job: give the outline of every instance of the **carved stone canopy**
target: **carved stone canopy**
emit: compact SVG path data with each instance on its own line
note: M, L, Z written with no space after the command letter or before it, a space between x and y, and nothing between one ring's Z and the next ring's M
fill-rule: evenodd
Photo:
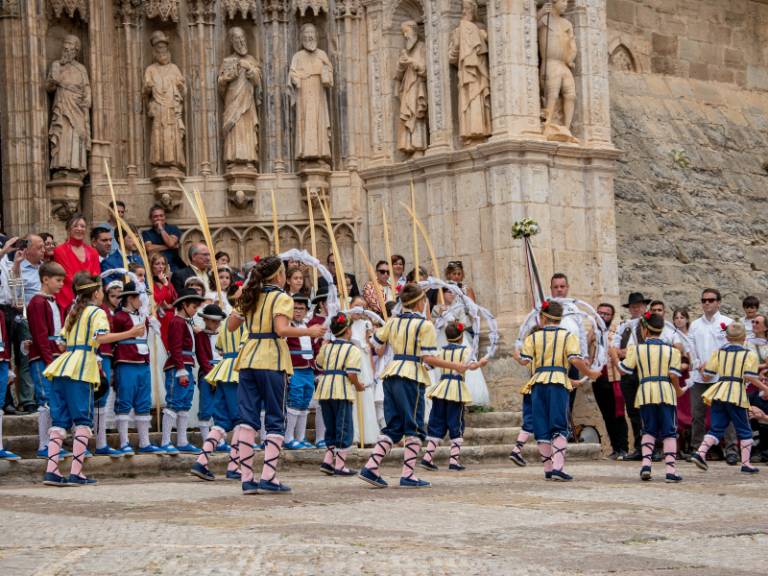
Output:
M164 22L171 20L174 22L178 22L179 18L179 0L146 0L146 5L145 10L147 18L158 18Z
M242 18L248 18L249 16L255 21L257 17L257 0L221 0L222 7L228 19L235 19L240 14Z
M293 0L293 12L297 11L301 17L305 17L310 10L312 15L319 16L323 11L327 14L329 11L328 4L328 0Z
M19 0L0 0L0 18L4 18L19 17L20 11Z
M215 20L215 0L188 0L188 8L190 20L194 23L212 24Z
M57 19L61 18L63 14L67 15L74 20L76 12L84 22L88 22L88 6L86 0L49 0L48 3L49 12L52 18Z

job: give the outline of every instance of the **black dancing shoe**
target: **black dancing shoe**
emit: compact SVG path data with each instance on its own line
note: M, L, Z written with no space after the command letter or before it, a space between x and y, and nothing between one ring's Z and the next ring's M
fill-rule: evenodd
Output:
M320 467L320 471L327 475L332 476L336 473L333 466L324 462L325 463L321 463Z
M523 457L521 453L512 451L509 455L509 459L514 462L517 466L523 467L527 466L527 461Z
M698 453L691 454L691 462L695 464L699 468L704 471L708 470L708 464L705 458Z
M438 471L439 469L437 465L436 465L432 462L425 459L421 459L419 463L420 467L424 469L430 471Z
M646 481L650 481L652 477L652 471L651 466L643 466L640 472L640 476L641 480Z

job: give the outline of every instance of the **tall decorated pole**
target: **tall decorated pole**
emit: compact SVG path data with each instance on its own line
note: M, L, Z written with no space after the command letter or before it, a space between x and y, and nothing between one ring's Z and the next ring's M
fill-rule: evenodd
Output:
M526 262L526 267L533 307L538 309L544 300L544 294L536 262L531 243L531 237L539 233L540 227L535 221L530 218L525 218L522 220L514 223L512 230L513 239L523 239L523 244Z

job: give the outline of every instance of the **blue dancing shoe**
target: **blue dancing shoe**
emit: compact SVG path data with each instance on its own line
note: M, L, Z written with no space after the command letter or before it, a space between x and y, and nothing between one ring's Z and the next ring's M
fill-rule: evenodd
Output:
M334 467L331 465L324 462L320 464L320 471L327 475L333 476L335 472Z
M240 481L241 479L241 473L237 471L233 470L227 470L226 475L226 479L231 480L235 480Z
M640 472L640 476L641 480L646 481L650 481L652 477L652 471L651 466L643 466Z
M388 484L381 476L376 474L366 467L363 467L360 471L358 475L359 478L377 488L387 488Z
M263 451L264 449L264 443L257 443L253 445L253 448L254 452Z
M45 448L37 450L36 454L36 458L39 459L47 459L48 457L48 450L47 445ZM61 460L61 455L60 458Z
M124 453L120 450L115 450L108 446L96 449L95 455L100 456L108 456L115 459L123 457ZM88 451L86 451L85 458L89 458Z
M187 445L175 447L181 453L193 454L198 455L203 451L201 449L191 444L187 444Z
M325 449L327 446L325 440L320 440L313 446L316 448L321 449Z
M251 481L247 482L242 482L242 493L245 495L251 495L259 493L259 483Z
M202 480L209 481L215 481L215 475L205 466L199 462L195 462L190 470L190 474Z
M296 450L302 447L300 442L296 441L298 440L293 439L283 445L283 449L288 450Z
M61 449L59 455L59 459L62 460L68 459L73 457L73 453L67 450L63 449ZM47 453L47 447L46 449L46 455Z
M231 447L227 442L223 442L223 443L217 446L215 450L215 452L220 453L228 453L230 452L232 448Z
M178 449L171 443L168 444L162 445L161 444L160 448L165 455L172 456L178 456L180 453Z
M757 474L761 471L756 467L754 467L746 465L742 465L740 470L741 472L742 473L748 474L752 475Z
M125 458L126 457L132 457L136 454L135 453L132 447L128 444L127 444L122 447L119 450Z
M21 457L14 453L10 451L0 449L0 460L12 461L16 461L21 460Z
M60 487L66 487L69 485L66 478L58 474L51 472L45 472L43 479L43 483L44 485Z
M399 486L402 488L424 488L431 487L431 483L420 479L401 477L400 479Z
M96 485L97 481L96 480L80 476L74 474L70 474L67 480L68 484L74 486Z
M569 474L561 470L552 470L551 475L551 479L555 481L561 481L565 482L572 481L573 477Z
M279 483L267 481L262 479L258 484L258 492L261 494L286 494L292 491L290 487L286 485Z
M298 449L315 449L315 445L305 440L303 440L298 443Z
M674 473L667 473L665 477L665 482L670 483L678 483L682 481L683 479L682 477Z
M83 456L85 459L89 459L93 457L95 455L88 449L86 449L83 455Z
M138 454L147 454L161 456L165 455L166 451L162 448L152 444L150 444L144 447L139 447Z

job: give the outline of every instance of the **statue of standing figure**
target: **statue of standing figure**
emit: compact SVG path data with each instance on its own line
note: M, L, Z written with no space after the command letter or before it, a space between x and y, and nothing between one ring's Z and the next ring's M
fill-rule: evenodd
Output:
M477 24L477 5L475 0L463 0L462 5L463 9L461 21L452 34L449 46L449 59L458 69L459 119L460 134L465 143L486 139L492 132L490 94L490 81L488 55L487 32Z
M568 6L568 0L555 0L544 4L537 14L538 26L538 39L541 63L540 77L542 94L544 95L544 133L548 140L571 142L578 142L570 130L575 108L576 93L574 76L572 71L577 54L577 48L572 23L562 16Z
M327 54L317 46L317 32L314 25L308 23L301 26L301 36L302 48L292 58L289 73L289 91L295 104L295 151L297 160L314 160L329 161L331 157L331 126L329 109L325 90L333 86L333 67Z
M182 170L186 167L186 161L184 145L185 129L183 118L183 111L186 89L184 77L178 67L171 62L171 54L169 48L169 41L164 31L155 31L150 38L150 43L153 48L153 56L155 61L145 69L143 94L147 100L147 112L151 121L150 144L150 164L156 168L170 167Z
M49 131L50 147L50 168L54 171L82 173L88 171L87 154L91 147L90 111L92 103L91 89L86 68L76 60L81 48L80 39L72 34L64 37L61 58L51 64L45 88L54 94Z
M261 81L261 69L256 58L248 53L246 37L242 28L232 27L228 33L233 53L225 58L218 76L218 87L224 98L223 124L224 144L224 159L227 164L244 164L250 167L255 167L258 161L258 139L259 121L257 111L256 93Z
M426 65L426 49L423 41L418 39L418 26L416 22L410 20L401 24L401 30L405 40L405 46L401 52L398 62L396 77L396 91L400 100L397 140L398 149L409 155L422 155L427 147L427 100Z

